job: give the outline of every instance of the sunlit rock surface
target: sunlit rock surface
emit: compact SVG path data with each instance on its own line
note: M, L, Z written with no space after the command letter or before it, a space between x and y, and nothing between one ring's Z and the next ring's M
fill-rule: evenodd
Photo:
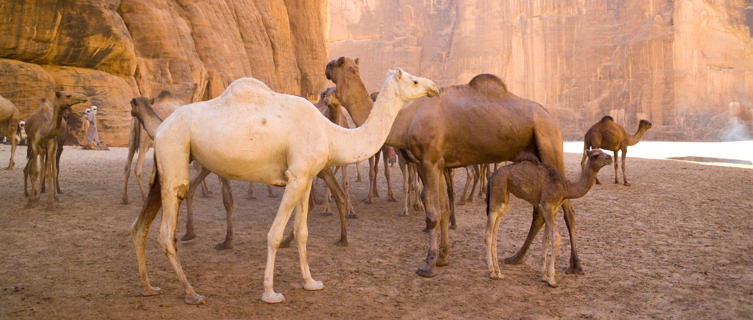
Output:
M25 119L36 107L41 97L51 98L56 88L85 93L99 109L98 122L100 138L109 145L119 146L127 144L130 121L130 99L138 95L153 96L166 89L189 102L212 98L220 94L229 83L238 77L252 76L264 81L274 90L313 98L325 87L324 66L326 62L326 1L263 0L74 0L70 1L38 0L7 0L0 3L0 94L14 102ZM74 106L74 112L82 112L86 105Z
M565 137L581 139L588 128L606 114L610 114L632 134L636 131L640 118L653 121L653 128L645 135L645 139L682 139L705 140L753 138L753 0L637 0L615 1L551 0L532 1L456 0L409 1L366 0L361 1L329 0L329 57L360 56L361 72L370 91L378 90L387 69L399 66L411 72L434 79L441 85L465 83L478 73L493 73L502 77L512 91L521 96L542 103L554 114Z

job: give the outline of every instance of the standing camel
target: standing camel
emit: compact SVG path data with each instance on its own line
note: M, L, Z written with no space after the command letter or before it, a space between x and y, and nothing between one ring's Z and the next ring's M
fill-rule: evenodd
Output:
M416 271L420 276L431 277L437 275L436 267L448 264L449 242L449 202L445 192L440 189L444 169L479 164L513 160L518 153L528 151L538 155L546 163L564 172L564 162L562 136L554 120L540 104L513 95L498 77L488 74L482 74L475 77L467 84L443 88L440 95L436 97L418 99L406 105L398 114L386 143L398 149L411 162L415 163L424 186L423 197L429 231L429 249L425 263ZM369 98L359 74L357 66L352 59L342 57L328 63L325 75L336 84L337 97L350 113L357 124L364 114L368 114ZM568 273L583 273L575 245L575 212L569 200L565 200L562 205L571 243L571 257ZM516 255L507 259L507 263L520 263L532 241L544 222L542 217L534 211L531 227L524 243ZM438 221L441 225L441 234L438 227Z
M230 84L222 95L211 100L190 104L175 111L159 128L155 137L155 150L156 174L145 204L131 230L139 267L140 279L145 295L159 294L161 289L150 286L146 270L145 249L148 230L157 212L162 208L159 242L185 290L185 302L191 304L205 303L205 298L194 291L183 270L176 251L175 234L179 204L189 188L188 164L191 159L198 161L203 167L226 178L257 182L286 187L278 210L267 237L268 247L267 262L264 275L264 290L262 301L276 303L284 300L283 295L273 290L274 264L285 226L295 207L296 211L295 232L305 290L321 290L324 284L311 278L306 252L308 203L312 180L324 167L364 161L381 147L399 110L407 101L426 95L437 94L436 85L430 80L413 76L399 69L389 72L374 110L364 125L356 129L345 129L330 122L308 101L299 97L274 92L262 82L252 78L239 79ZM226 137L218 140L217 136Z
M622 150L622 174L625 187L630 185L626 176L625 161L626 157L627 147L637 144L641 139L644 133L652 127L652 123L646 120L640 120L637 132L632 136L628 134L622 126L616 123L612 117L607 115L589 129L585 135L584 140L584 150L581 162L581 166L583 169L587 155L587 151L593 148L599 148L612 151L614 152L614 169L615 173L614 182L618 185L618 151ZM598 177L595 183L600 184Z
M24 181L29 174L31 182L31 191L28 197L27 209L39 200L36 188L36 182L39 174L37 166L38 158L42 165L42 174L47 182L49 194L47 208L51 210L55 207L53 199L57 199L56 181L57 165L56 166L58 136L60 132L64 112L70 109L72 105L87 101L86 97L80 94L63 91L56 91L54 103L45 98L41 100L40 105L29 117L26 124L28 139L27 164L24 170Z
M510 208L509 193L530 203L534 209L545 220L545 229L543 243L543 275L542 280L548 283L552 288L557 286L554 266L560 242L560 236L556 226L555 214L557 210L566 199L573 199L582 197L589 191L595 180L599 170L612 162L612 158L607 154L599 150L588 151L586 166L576 181L568 181L560 171L553 167L542 163L533 155L529 153L521 153L516 160L515 164L503 167L495 172L489 182L487 190L487 222L485 234L486 256L491 279L503 279L499 266L497 255L497 236L500 219ZM551 245L551 258L547 254Z
M152 143L152 140L143 127L139 123L138 119L133 117L130 132L127 161L124 170L124 183L122 199L122 204L126 204L129 202L128 197L128 182L130 175L133 158L135 153L138 153L137 159L134 171L143 200L146 198L146 194L141 175L143 170L143 165L146 154ZM165 119L179 107L186 104L179 99L172 96L169 91L163 91L158 94L159 95L150 102L160 119Z
M11 101L1 96L0 97L0 136L6 136L11 142L11 152L8 167L4 168L7 170L11 170L15 165L14 156L17 144L19 139L16 134L19 126L20 115L19 111Z

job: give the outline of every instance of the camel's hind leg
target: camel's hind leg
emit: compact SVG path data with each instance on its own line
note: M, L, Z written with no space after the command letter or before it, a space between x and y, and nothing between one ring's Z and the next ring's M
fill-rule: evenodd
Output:
M409 215L410 195L410 189L408 169L408 165L405 161L403 157L398 157L398 164L402 174L404 191L404 206L403 210L402 215Z
M276 253L282 240L285 227L290 217L295 206L300 205L305 193L309 191L307 188L310 184L313 177L308 177L303 175L297 176L289 169L285 172L288 182L282 197L281 203L267 236L268 244L268 253L264 276L264 292L262 296L262 301L269 303L276 303L284 301L284 296L274 291L274 268ZM304 236L301 232L297 237Z
M464 167L466 171L466 180L460 200L458 204L463 205L466 203L466 195L469 187L473 179L473 171L471 166L467 166L465 167Z
M620 149L618 149L612 152L614 152L614 174L614 182L615 184L619 184L618 177L618 163L617 158L618 160L618 154ZM624 164L624 159L623 162Z
M449 202L450 222L450 228L454 230L457 226L455 216L455 197L454 180L455 174L454 169L445 169L444 174L446 185L446 189Z
M220 243L215 246L215 249L219 250L230 249L232 248L233 228L232 215L233 217L233 199L231 186L229 181L225 178L218 176L220 180L222 188L223 204L226 210L226 226L227 224L226 237L224 242Z
M11 150L9 162L8 167L4 168L7 170L11 170L15 164L14 158L16 147L17 147L18 139L16 135L17 127L18 126L17 121L14 121L14 117L11 117L8 121L7 129L8 135L11 141Z
M424 182L424 189L421 194L424 200L426 216L426 223L429 235L429 246L427 255L424 263L416 272L419 276L426 277L433 277L437 275L436 268L439 255L439 243L440 231L438 223L442 221L441 195L444 193L441 187L442 177L442 169L436 164L429 161L423 161L418 167L418 171L421 178Z
M499 224L502 217L510 208L509 199L509 193L507 189L506 180L500 176L498 183L493 185L491 180L487 191L487 223L485 237L485 242L487 249L487 265L492 279L504 279L499 266L497 245L498 237Z
M384 175L387 183L388 195L388 201L392 202L396 202L397 200L395 199L393 191L391 187L391 180L389 166L389 150L386 146L382 149L383 157L382 155L384 167Z
M200 173L193 179L189 185L188 191L186 195L187 214L186 225L186 231L184 235L181 239L181 241L186 241L194 239L196 236L194 232L193 213L193 207L192 205L195 192L200 183L204 182L205 178L210 172L210 171L202 167Z
M146 192L143 183L142 179L143 165L146 154L149 148L149 143L151 139L148 136L145 131L140 133L140 138L138 148L138 152L137 157L136 166L134 170L134 174L137 179L137 182L142 196L142 200L146 198ZM156 163L152 165L156 168Z
M139 215L130 228L138 263L140 279L143 289L143 295L146 296L156 295L161 293L161 289L150 285L146 267L145 254L146 238L152 222L162 205L161 198L161 189L158 177L152 185L144 205Z
M56 143L53 137L48 143L44 166L44 176L46 177L48 190L48 199L47 210L53 210L55 207L54 201L56 191L54 181L55 175Z
M140 123L135 117L132 121L131 134L129 139L128 152L126 164L124 170L124 183L122 199L122 204L128 204L128 181L130 176L132 161L135 153L138 147L140 140Z
M632 185L628 182L626 174L626 169L625 165L627 148L623 148L625 149L622 149L622 154L621 158L622 162L621 166L623 179L623 182L625 186L629 186ZM615 164L617 158L615 156Z

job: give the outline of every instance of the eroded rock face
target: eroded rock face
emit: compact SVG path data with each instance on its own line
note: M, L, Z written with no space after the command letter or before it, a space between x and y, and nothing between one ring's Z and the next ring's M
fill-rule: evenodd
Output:
M399 66L410 72L431 78L441 85L465 83L478 73L494 73L504 79L512 92L543 104L555 115L566 139L581 139L588 128L606 114L610 114L631 133L636 130L640 119L651 120L654 125L644 138L709 140L753 137L753 123L748 119L753 111L753 2L749 0L724 1L682 0L577 1L572 0L514 1L476 0L398 1L374 0L364 1L330 0L329 57L343 56L360 57L361 72L370 91L378 90L387 69Z
M73 107L74 112L81 112L92 103L99 107L98 122L100 137L107 145L120 146L127 144L130 121L130 99L138 95L153 96L164 90L169 90L185 101L196 101L213 98L221 93L229 83L240 77L253 76L267 83L275 90L314 98L325 87L324 66L327 61L325 34L326 24L326 2L322 0L305 1L263 0L76 0L72 1L52 0L0 1L0 78L0 94L15 102L25 119L37 106L41 97L52 97L56 89L85 93L92 102Z

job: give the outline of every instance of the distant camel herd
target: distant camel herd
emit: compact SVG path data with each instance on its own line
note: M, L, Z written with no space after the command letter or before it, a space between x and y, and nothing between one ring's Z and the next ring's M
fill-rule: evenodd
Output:
M563 209L571 246L568 273L583 274L575 243L575 211L569 199L583 197L598 180L599 169L614 162L615 180L618 184L618 151L622 152L623 184L629 186L625 166L627 147L636 144L652 124L641 119L637 133L631 135L610 116L605 116L585 133L581 175L573 182L565 177L563 139L555 120L541 104L513 95L499 77L481 73L466 84L438 88L431 80L412 75L400 69L390 70L379 92L368 93L359 73L359 60L342 56L327 63L324 75L336 85L323 91L317 104L296 96L277 93L253 77L235 80L215 99L188 104L165 91L153 98L137 97L131 100L132 121L121 203L128 203L128 184L133 158L137 154L135 173L144 204L131 229L144 296L160 294L161 290L150 285L146 267L145 247L148 230L158 211L162 209L159 243L183 285L187 304L201 304L207 300L193 289L182 268L175 245L178 208L183 199L187 199L188 216L184 240L194 239L192 200L196 190L210 172L219 175L227 221L226 237L215 249L232 249L232 226L233 198L229 180L239 180L286 187L267 238L268 251L262 300L273 304L284 300L283 294L275 292L273 279L276 251L296 240L305 290L322 290L323 284L313 278L308 266L306 244L308 236L307 215L316 202L312 185L316 177L323 179L335 200L341 225L339 245L348 245L346 218L357 217L351 202L347 165L369 159L369 193L364 202L371 203L377 195L376 181L380 154L383 161L389 201L396 201L390 184L388 158L396 152L405 190L403 215L413 210L425 210L429 252L415 273L423 277L437 276L437 267L449 264L449 229L455 227L454 169L464 167L469 174L459 203L471 201L477 185L480 198L485 196L487 220L485 235L486 259L491 279L503 279L496 253L500 220L510 206L510 193L532 204L532 220L528 235L518 252L504 262L520 264L538 231L544 227L542 280L556 287L554 265L560 241L555 219L558 207ZM25 128L28 161L23 171L27 208L34 205L47 184L48 198L47 209L53 209L60 193L58 178L66 121L72 105L87 102L87 96L58 90L53 99L44 98L24 123L12 102L0 96L0 134L10 139L11 155L7 170L14 167L13 155ZM147 189L141 175L145 154L153 144L155 166ZM295 208L294 230L285 237L282 233ZM201 173L189 180L189 165L193 161ZM598 149L614 151L614 158ZM340 171L343 179L338 182L335 172ZM324 198L329 213L329 193ZM27 179L31 184L31 192L26 191Z

